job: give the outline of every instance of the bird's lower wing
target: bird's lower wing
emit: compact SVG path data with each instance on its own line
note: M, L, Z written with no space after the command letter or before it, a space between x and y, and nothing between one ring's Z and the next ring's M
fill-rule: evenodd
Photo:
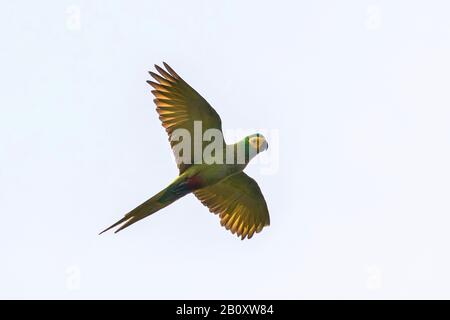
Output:
M256 181L251 178L242 171L216 184L194 191L195 196L212 212L219 215L222 225L228 230L244 239L247 237L249 239L256 233L260 232L264 226L268 226L270 222L269 214L266 202Z

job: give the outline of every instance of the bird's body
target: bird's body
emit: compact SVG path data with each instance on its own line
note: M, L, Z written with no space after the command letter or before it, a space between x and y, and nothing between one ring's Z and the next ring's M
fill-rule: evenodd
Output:
M192 193L213 212L219 214L222 225L243 238L251 238L255 232L261 231L264 226L269 225L269 216L266 203L256 182L246 175L243 171L253 157L260 152L266 150L268 145L264 137L259 134L251 135L232 145L228 145L224 142L221 127L221 122L217 112L168 65L164 63L167 71L155 65L161 76L151 72L150 73L159 83L148 81L156 90L151 91L156 96L155 103L163 125L169 135L169 139L176 158L180 173L178 177L164 189L142 204L127 214L120 220L101 233L120 225L117 232L167 206L186 195ZM208 134L208 130L216 135L214 141L217 145L213 152L209 152L208 142L197 138ZM181 143L185 143L183 148L179 150Z

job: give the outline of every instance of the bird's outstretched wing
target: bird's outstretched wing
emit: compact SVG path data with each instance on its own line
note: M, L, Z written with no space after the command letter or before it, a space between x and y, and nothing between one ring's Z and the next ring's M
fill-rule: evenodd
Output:
M164 62L165 70L157 65L154 66L160 75L149 71L150 75L158 82L146 81L156 90L151 90L155 97L154 101L157 107L156 109L163 126L167 131L172 148L180 141L174 141L172 135L176 129L185 129L189 131L191 139L190 146L191 146L190 159L190 163L181 163L179 155L175 152L177 163L180 170L180 174L186 170L194 161L194 121L202 121L202 137L205 130L213 128L222 131L221 120L218 114L202 96L198 93L177 74L169 65ZM204 144L202 150L204 149Z
M219 183L194 191L195 196L212 212L219 215L221 221L221 225L234 234L235 233L243 239L247 238L249 239L256 233L261 231L264 226L270 225L270 220L267 205L257 182L243 172L241 172L227 178Z

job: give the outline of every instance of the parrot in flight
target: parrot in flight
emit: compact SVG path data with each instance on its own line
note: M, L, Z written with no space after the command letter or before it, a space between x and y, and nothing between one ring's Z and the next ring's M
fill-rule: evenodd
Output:
M175 72L167 63L163 62L165 69L155 65L158 74L151 71L149 73L157 81L147 81L153 88L152 93L155 97L156 110L169 138L170 143L176 159L179 171L178 177L164 189L128 213L121 219L100 233L101 234L115 227L119 226L116 233L167 206L191 192L213 213L218 214L222 226L242 239L250 238L270 224L268 208L262 193L256 181L243 172L250 160L260 152L267 150L268 143L263 135L258 133L246 137L235 144L227 145L224 140L222 133L222 126L220 117L207 101ZM207 130L214 129L218 134L213 142L222 147L216 148L214 153L226 153L226 161L209 162L206 155L204 161L198 161L198 149L203 157L209 141L202 139L199 144L195 138L195 131L199 122L202 137ZM185 143L187 147L181 150L177 150L177 143ZM180 142L177 132L188 133ZM240 157L239 151L243 151L243 156ZM220 160L225 156L217 155Z

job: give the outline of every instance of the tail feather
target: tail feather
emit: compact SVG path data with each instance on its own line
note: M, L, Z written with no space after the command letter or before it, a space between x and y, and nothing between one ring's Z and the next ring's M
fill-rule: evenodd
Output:
M114 232L116 233L122 230L140 220L156 212L172 203L183 196L188 193L181 193L177 192L178 183L171 185L157 194L134 209L128 213L121 219L98 234L100 235L109 230L117 226L122 225Z
M108 231L113 228L130 219L131 218L126 216L124 217L112 225L100 232L99 235L103 234L104 232Z
M162 203L158 201L162 194L162 192L156 195L143 203L128 213L121 219L109 227L104 230L99 234L101 234L117 226L122 225L114 232L116 233L120 231L134 223L152 214L166 206L172 202L165 203L167 202Z

